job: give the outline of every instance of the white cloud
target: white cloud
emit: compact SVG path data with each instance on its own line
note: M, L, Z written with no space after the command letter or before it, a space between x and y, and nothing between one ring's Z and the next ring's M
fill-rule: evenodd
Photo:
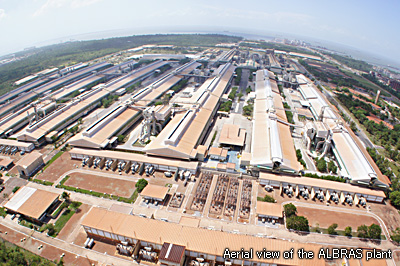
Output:
M0 9L0 20L6 17L7 15L4 9Z
M47 0L39 9L35 11L33 15L34 17L39 16L45 13L50 10L65 7L69 7L74 9L83 7L91 5L96 3L100 1L101 0Z

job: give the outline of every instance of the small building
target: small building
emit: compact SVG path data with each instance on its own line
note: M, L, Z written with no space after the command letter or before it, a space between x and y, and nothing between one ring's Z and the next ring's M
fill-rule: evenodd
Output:
M228 150L226 149L215 147L211 147L208 152L210 159L220 160L221 161L225 161L227 157L227 154Z
M7 169L7 170L11 168L13 165L14 160L9 157L0 157L0 169Z
M252 157L251 153L247 152L242 152L242 155L240 159L240 165L244 167L249 166L250 164L250 160L251 162Z
M44 165L44 160L43 162L42 154L38 152L33 152L26 155L16 163L16 166L18 171L21 176L29 177L31 176L38 171L40 167Z
M217 166L217 170L222 171L224 171L225 172L227 168L227 165L224 163L218 163Z
M58 133L57 131L51 131L50 133L45 136L45 138L48 143L52 143L53 142L55 137L57 137Z
M149 200L154 201L163 202L168 192L169 188L169 187L160 186L156 185L148 184L142 191L140 194L143 198L145 200Z
M283 220L283 214L282 205L278 203L274 203L268 202L257 201L256 212L259 221L264 222L282 222Z
M230 124L224 124L220 134L219 141L220 144L224 146L239 147L243 147L246 135L246 130L242 128L241 129L238 125Z
M204 161L205 157L206 159L207 153L207 147L203 145L199 145L197 148L197 152L196 157L199 161Z
M184 262L185 258L185 246L182 246L165 242L162 247L160 251L159 257L158 259L161 264L161 265L178 266L182 266Z
M236 169L236 164L234 163L228 162L226 165L226 171L230 173L234 173Z
M43 223L46 217L46 215L51 213L57 206L59 202L59 194L51 192L30 187L21 187L13 196L4 206L7 210L7 211L21 215L28 219L38 223Z

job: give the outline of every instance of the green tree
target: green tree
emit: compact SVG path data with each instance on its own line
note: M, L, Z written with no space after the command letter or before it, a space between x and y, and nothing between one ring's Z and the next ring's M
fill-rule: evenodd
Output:
M139 193L147 186L148 182L148 181L142 178L140 179L139 179L137 183L136 182L135 186L137 189Z
M297 213L297 209L295 205L291 203L287 204L284 205L284 210L286 217L288 217L295 216Z
M21 188L18 186L17 186L13 188L12 192L15 193Z
M46 228L48 231L48 235L54 235L56 231L54 224L50 223L49 222L46 226Z
M322 158L318 160L317 159L317 163L316 168L317 166L318 171L322 172L326 172L327 168L327 166L326 162L324 158Z
M291 229L299 231L309 232L309 226L308 219L303 216L292 216L286 219L286 225L288 229Z
M368 229L368 237L372 239L381 239L381 236L382 230L380 226L376 224L371 224Z
M338 224L334 223L328 227L328 234L332 235L336 235L338 234L336 230L338 226Z
M358 227L357 230L357 236L361 238L368 238L368 226L364 225L362 225Z
M391 192L389 197L392 205L397 208L400 208L400 191L394 191L392 192Z
M347 226L344 231L345 235L346 236L350 236L351 238L352 234L352 227L348 226Z
M250 86L248 86L245 91L246 91L247 94L249 94L252 90Z
M392 231L392 232L391 236L390 236L392 240L398 243L400 243L400 227L397 227L396 230Z
M70 197L70 194L65 191L64 191L61 196L65 201L69 201Z
M243 93L239 93L238 95L238 99L241 99L243 97Z

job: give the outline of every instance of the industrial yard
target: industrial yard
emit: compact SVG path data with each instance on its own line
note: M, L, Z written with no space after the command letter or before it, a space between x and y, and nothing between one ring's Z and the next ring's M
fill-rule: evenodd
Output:
M241 40L236 43L206 46L185 54L175 45L143 45L119 52L98 62L84 62L61 69L45 71L41 80L31 81L35 73L21 81L23 85L0 97L0 163L2 178L1 206L4 213L0 227L0 237L51 260L63 258L65 265L129 265L133 264L182 266L245 265L343 265L344 259L325 260L317 257L309 260L274 258L223 259L224 247L233 250L272 247L282 253L289 248L312 250L317 253L321 248L348 247L397 249L390 237L400 219L400 215L388 200L387 194L391 189L391 179L382 172L368 152L363 139L353 132L339 110L298 62L300 58L322 71L337 74L341 70L321 62L327 60L321 55L269 49L256 49ZM373 224L380 228L379 240L361 236L359 228ZM302 217L308 222L305 229L289 227L289 221ZM397 261L386 259L358 265L400 265ZM291 205L296 209L291 217L286 209ZM334 223L338 234L327 233ZM343 233L350 226L350 236Z

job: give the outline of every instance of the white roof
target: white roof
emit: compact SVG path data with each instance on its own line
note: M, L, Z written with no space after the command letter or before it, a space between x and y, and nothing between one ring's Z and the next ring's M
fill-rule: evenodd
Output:
M37 190L37 189L29 187L22 187L24 188L20 188L20 190L5 204L5 208L13 210L17 210L34 194Z

